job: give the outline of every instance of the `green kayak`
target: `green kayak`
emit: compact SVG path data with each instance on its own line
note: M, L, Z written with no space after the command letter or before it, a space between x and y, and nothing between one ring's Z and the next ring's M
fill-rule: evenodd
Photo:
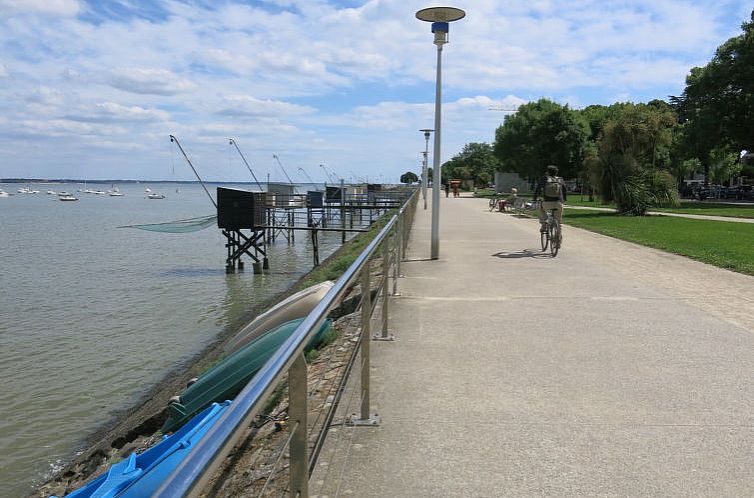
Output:
M161 429L164 434L175 431L194 415L212 403L234 398L248 383L267 361L290 336L304 319L300 318L286 323L264 334L232 354L204 373L180 395L180 401L171 403L168 407L168 418ZM327 319L307 347L309 349L317 346L321 341L325 333L332 326L332 320Z

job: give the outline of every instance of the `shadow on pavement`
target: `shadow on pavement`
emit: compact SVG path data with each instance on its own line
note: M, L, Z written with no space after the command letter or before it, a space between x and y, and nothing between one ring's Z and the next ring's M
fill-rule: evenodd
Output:
M490 256L505 259L529 258L551 258L550 252L544 252L537 250L526 249L516 252L499 252L493 254Z

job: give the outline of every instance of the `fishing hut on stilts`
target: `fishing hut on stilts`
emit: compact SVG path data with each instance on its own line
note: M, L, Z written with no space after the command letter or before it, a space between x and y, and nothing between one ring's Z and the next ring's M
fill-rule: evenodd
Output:
M228 145L234 145L260 191L255 191L226 187L217 187L215 201L175 136L170 135L171 142L176 144L217 210L217 225L226 240L226 274L244 270L243 256L251 258L254 274L261 273L270 267L268 255L269 244L284 240L289 244L295 243L296 231L308 232L311 240L314 266L320 265L320 232L340 232L342 243L346 243L348 232L366 232L374 221L387 211L400 206L411 192L402 190L382 191L380 185L367 184L346 185L342 179L339 186L325 186L325 190L311 190L305 193L297 192L296 185L289 177L277 155L272 154L289 183L266 182L266 188L258 180L235 140L231 138Z

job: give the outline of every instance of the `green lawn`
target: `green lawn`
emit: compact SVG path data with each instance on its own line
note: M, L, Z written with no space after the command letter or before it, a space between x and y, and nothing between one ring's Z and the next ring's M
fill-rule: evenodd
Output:
M663 250L744 274L754 275L754 225L745 223L713 221L656 216L634 217L602 212L570 209L565 212L564 223L599 233Z
M606 204L602 202L596 196L594 201L588 201L589 197L586 195L582 198L581 194L569 193L567 199L567 205L590 207L609 208L615 209L615 204Z
M674 208L651 208L650 211L657 212L666 212L684 214L689 214L730 217L747 218L754 218L754 204L740 205L710 202L686 201L681 201L680 207ZM585 207L608 208L615 209L615 204L612 203L606 204L602 202L597 198L593 201L588 201L588 196L579 194L571 193L568 197L567 205ZM495 194L493 189L485 189L477 192L477 197L490 197ZM519 197L525 197L530 198L532 194L519 194Z
M705 202L682 201L680 207L676 208L652 208L650 211L705 215L750 218L754 218L754 204L742 205L734 205L721 203Z

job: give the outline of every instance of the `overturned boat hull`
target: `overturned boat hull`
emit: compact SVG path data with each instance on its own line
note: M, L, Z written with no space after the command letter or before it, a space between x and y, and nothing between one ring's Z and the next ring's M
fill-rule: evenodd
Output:
M238 394L277 350L292 334L304 319L300 318L286 323L254 340L219 363L203 374L179 396L177 401L171 403L168 407L168 417L161 430L166 433L175 430L187 421L190 417L210 404L219 400L231 399ZM308 346L315 347L321 340L325 333L332 326L332 320L328 319L323 324Z

